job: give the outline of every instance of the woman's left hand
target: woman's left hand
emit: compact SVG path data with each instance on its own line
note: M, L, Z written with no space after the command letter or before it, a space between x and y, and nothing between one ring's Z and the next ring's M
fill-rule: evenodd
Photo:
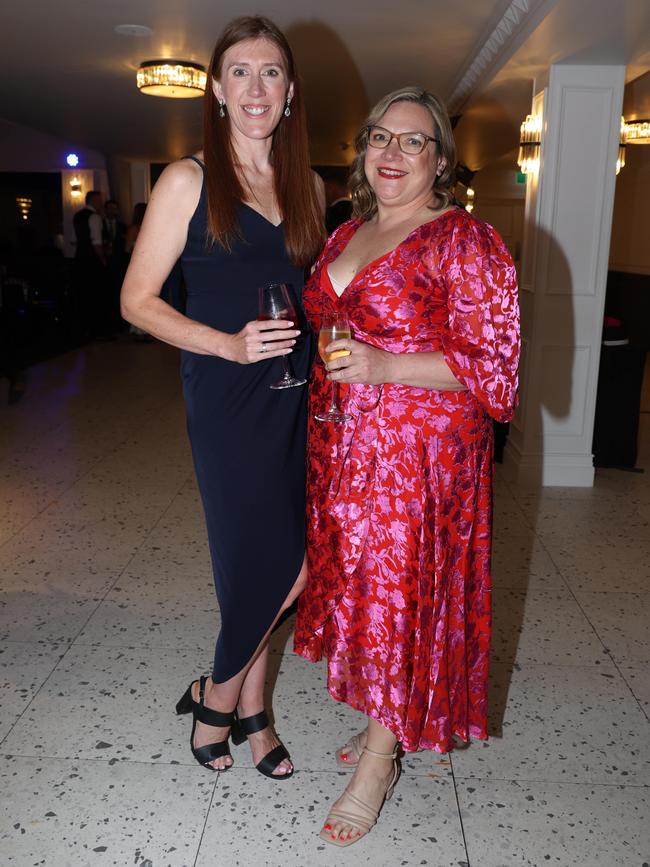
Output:
M330 353L343 350L348 350L349 354L334 359L325 365L328 372L328 379L335 382L368 384L377 385L390 381L390 374L396 357L391 353L351 339L340 339L332 342L326 347L326 351Z

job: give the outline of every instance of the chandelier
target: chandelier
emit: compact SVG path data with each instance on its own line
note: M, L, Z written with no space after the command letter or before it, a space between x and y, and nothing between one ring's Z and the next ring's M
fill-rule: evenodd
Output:
M173 98L190 98L202 96L206 86L206 72L203 66L192 62L170 59L144 61L140 65L137 72L137 86L141 92L150 95Z

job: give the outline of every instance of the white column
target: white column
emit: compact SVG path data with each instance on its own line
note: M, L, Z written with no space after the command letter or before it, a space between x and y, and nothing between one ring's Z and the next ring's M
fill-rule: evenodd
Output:
M520 404L513 421L504 459L509 475L526 484L592 486L594 473L591 449L615 182L615 175L625 70L623 66L554 66L550 70L548 88L534 97L533 114L544 116L539 176L527 178L526 223L521 271L522 357L520 372Z

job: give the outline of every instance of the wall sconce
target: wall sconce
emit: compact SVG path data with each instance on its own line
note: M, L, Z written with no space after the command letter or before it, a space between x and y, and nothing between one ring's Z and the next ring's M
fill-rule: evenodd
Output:
M70 189L70 193L73 198L77 198L81 196L82 192L82 186L80 181L75 175L69 182Z
M527 115L526 119L522 123L520 129L520 143L517 161L522 173L535 173L539 172L542 124L542 118L531 115Z
M650 120L646 119L640 119L627 122L623 121L625 128L626 144L650 144Z
M467 201L465 206L465 210L470 213L473 211L474 207L475 190L471 187L468 187L466 190Z
M621 116L620 132L618 154L616 164L616 176L620 173L621 169L625 166L625 159L627 136L627 127L623 116Z
M628 144L650 144L650 120L637 120L626 122L623 116L621 118L620 133L618 155L616 165L616 174L618 175L620 171L625 165L626 148Z
M28 197L16 197L16 202L21 215L22 221L27 221L29 217L29 213L31 209L32 203L32 199Z
M150 95L174 98L190 98L202 96L206 87L207 76L204 66L190 62L170 59L145 61L138 68L136 80L137 86L141 92Z

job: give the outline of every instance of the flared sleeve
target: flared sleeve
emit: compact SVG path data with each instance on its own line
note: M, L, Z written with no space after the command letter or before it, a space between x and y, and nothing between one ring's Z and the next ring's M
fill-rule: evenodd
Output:
M520 341L517 277L513 261L501 238L492 227L467 215L467 219L459 220L445 242L440 257L441 276L447 287L448 322L442 340L443 356L456 378L467 387L490 416L501 422L510 421L516 406Z

